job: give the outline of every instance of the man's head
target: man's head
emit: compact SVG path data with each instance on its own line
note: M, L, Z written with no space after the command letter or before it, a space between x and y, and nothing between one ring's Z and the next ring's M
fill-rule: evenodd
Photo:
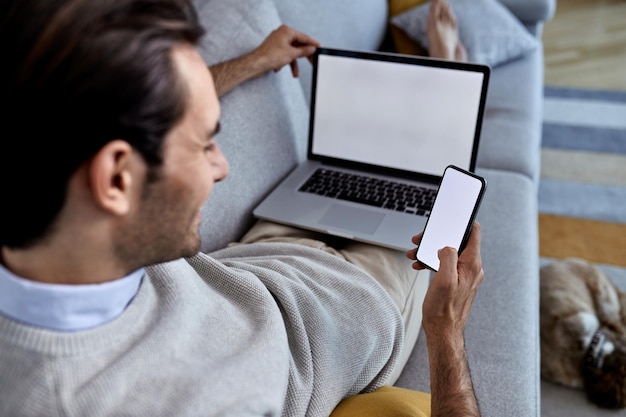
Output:
M199 250L200 242L198 231L200 224L200 213L203 202L207 199L215 182L225 178L228 172L228 164L213 139L219 128L219 104L210 74L203 60L193 47L183 45L174 47L172 53L173 61L181 77L185 82L189 91L186 110L181 120L167 133L163 146L163 163L160 167L158 180L144 181L139 200L135 205L140 210L128 213L129 227L123 222L117 235L117 256L130 263L136 262L139 254L144 257L143 263L162 261L182 256L191 256Z
M0 114L4 123L0 153L0 176L3 180L3 201L0 205L0 246L16 249L27 249L53 236L64 221L74 221L87 200L91 205L86 215L96 226L102 214L120 219L115 226L119 255L132 257L129 244L146 244L146 238L158 239L151 244L170 248L169 255L155 253L152 262L191 253L198 248L197 235L189 236L188 224L182 241L165 243L157 240L168 236L148 233L147 228L168 230L168 221L184 222L186 203L194 212L192 222L197 226L196 215L213 182L222 179L227 173L227 164L211 137L218 125L219 109L210 73L193 47L204 33L192 7L182 0L0 0L0 45L3 52L3 63L0 67ZM199 146L204 160L203 167L196 161L195 146ZM178 198L178 206L168 202L170 198ZM179 209L178 217L166 210ZM171 205L157 208L156 202ZM181 179L181 172L192 177Z

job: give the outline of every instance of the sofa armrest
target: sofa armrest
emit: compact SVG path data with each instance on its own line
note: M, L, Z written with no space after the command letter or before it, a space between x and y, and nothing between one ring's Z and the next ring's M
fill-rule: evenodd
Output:
M556 8L556 0L500 0L504 5L526 25L536 25L536 24L548 21L553 18Z

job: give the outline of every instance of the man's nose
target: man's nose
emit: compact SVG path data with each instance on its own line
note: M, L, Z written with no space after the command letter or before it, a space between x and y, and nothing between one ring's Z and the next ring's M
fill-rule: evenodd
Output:
M217 147L217 157L214 163L214 178L215 182L221 181L227 177L229 172L229 163L219 147Z

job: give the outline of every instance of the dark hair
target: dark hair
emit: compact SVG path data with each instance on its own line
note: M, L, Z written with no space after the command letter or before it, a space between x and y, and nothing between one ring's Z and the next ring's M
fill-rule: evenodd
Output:
M165 135L183 116L188 92L179 79L170 54L172 47L182 43L196 44L204 33L191 3L180 0L0 0L0 118L2 125L0 156L0 173L2 200L0 204L0 244L15 248L28 247L47 235L65 201L67 184L72 173L107 143L115 139L125 139L141 154L149 166L153 178L162 160L162 143Z

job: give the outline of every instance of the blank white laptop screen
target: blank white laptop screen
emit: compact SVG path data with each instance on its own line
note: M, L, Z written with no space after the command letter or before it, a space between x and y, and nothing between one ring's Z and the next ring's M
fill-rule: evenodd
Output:
M314 136L311 149L313 154L415 172L418 165L420 173L439 176L450 163L468 170L474 144L484 74L477 72L337 56L319 55L318 70L313 127Z

